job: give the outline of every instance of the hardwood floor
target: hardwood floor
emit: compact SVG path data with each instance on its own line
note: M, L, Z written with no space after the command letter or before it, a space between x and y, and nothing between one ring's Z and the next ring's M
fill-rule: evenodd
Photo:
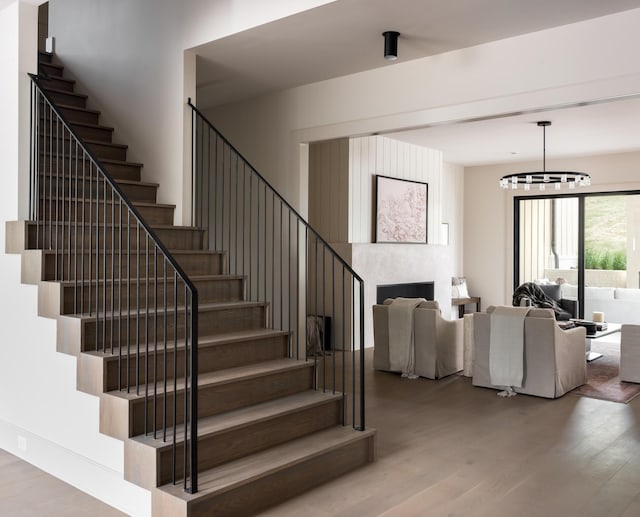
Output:
M58 517L117 517L126 515L118 511L77 489L6 452L0 448L0 515L7 517L33 517L37 516Z
M387 516L508 517L579 517L635 517L640 515L640 396L627 405L580 397L570 393L555 401L522 395L507 399L496 396L496 391L471 386L471 379L456 375L438 381L401 379L399 375L372 371L372 352L368 350L367 365L368 425L378 429L377 461L263 513L268 517ZM25 464L3 453L0 457L0 515L94 516L121 515L102 504ZM26 483L30 490L21 490Z
M470 379L455 375L439 381L401 379L399 375L367 370L368 424L378 429L377 462L267 511L264 515L276 517L300 516L313 517L340 516L418 516L537 517L575 516L585 517L618 516L630 517L640 515L640 396L627 405L586 398L570 394L554 401L523 395L505 399L497 396L494 390L472 387Z

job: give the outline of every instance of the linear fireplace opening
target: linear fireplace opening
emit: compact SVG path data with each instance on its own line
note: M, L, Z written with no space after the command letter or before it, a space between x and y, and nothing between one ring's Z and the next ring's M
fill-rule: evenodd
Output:
M404 297L405 298L423 298L427 300L434 300L434 281L429 282L406 283L398 284L378 285L376 295L376 303L381 304L388 298Z

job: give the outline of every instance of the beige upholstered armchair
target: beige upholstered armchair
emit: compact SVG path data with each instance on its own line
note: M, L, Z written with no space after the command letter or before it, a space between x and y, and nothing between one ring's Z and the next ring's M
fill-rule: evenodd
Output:
M621 328L620 359L620 380L629 382L640 383L640 325L628 324L623 324Z
M463 333L462 320L456 320L450 321L442 318L437 301L426 301L418 305L414 310L413 320L414 328L415 358L415 375L432 379L438 379L462 370L463 348ZM389 354L389 330L388 307L392 300L388 298L383 305L373 305L374 341L374 366L376 370L390 371Z
M557 398L586 382L586 365L585 346L586 332L582 326L563 331L557 323L552 310L532 308L524 318L523 340L524 354L522 386L513 388L515 392L550 398ZM496 307L490 306L485 313L474 313L474 336L475 346L472 385L503 390L505 388L491 384L490 366L490 350L491 316Z

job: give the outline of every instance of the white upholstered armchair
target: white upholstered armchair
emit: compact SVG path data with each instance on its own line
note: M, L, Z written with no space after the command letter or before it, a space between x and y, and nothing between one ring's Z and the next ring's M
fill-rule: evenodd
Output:
M462 370L463 348L463 320L456 320L450 321L442 318L438 303L434 301L426 301L419 304L414 310L415 374L419 376L431 379L438 379ZM388 299L381 305L373 305L374 341L374 366L375 370L391 371L389 360L389 329L388 306L392 300Z
M532 308L524 319L523 365L524 371L522 386L514 388L515 392L550 398L557 398L586 382L585 329L581 327L563 330L557 325L552 309L542 309ZM472 385L497 389L505 389L491 383L490 362L491 314L495 309L492 305L485 313L474 313L474 340L475 344Z

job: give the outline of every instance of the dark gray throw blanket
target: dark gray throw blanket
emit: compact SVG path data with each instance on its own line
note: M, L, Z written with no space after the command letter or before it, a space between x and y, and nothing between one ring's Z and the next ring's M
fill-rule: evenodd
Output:
M515 306L520 306L523 299L528 299L531 306L539 308L549 308L554 311L556 320L561 321L565 321L570 319L572 315L561 307L558 302L547 295L545 293L540 286L532 282L528 282L521 285L514 291L512 304Z

